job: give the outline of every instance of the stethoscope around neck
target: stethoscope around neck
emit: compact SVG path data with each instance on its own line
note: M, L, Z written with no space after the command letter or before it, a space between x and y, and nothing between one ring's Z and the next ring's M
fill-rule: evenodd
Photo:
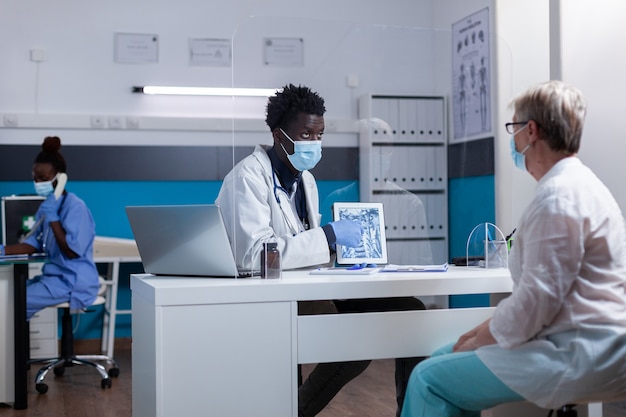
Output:
M48 223L44 223L41 231L37 238L41 243L43 252L50 256L48 252L48 247L47 242L50 235L50 231L51 227ZM64 193L60 198L62 199L59 206L59 214L62 209L65 202L66 194ZM46 217L42 216L38 221L43 223ZM33 227L33 232L37 227Z
M273 190L274 196L279 206L281 212L286 222L292 231L294 235L303 231L304 231L304 226L298 228L298 225L294 225L287 214L282 206L282 203L278 195L277 190L284 192L287 197L291 199L290 195L285 188L278 184L276 180L277 175L275 171L274 172L273 167L271 174L273 181ZM295 197L295 191L292 196Z

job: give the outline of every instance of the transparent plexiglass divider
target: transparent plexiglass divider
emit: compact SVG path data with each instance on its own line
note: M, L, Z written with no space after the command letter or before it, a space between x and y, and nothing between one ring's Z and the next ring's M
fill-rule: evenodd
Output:
M451 29L370 24L350 21L263 16L249 18L241 23L232 37L231 86L235 88L261 88L279 91L287 84L307 86L324 98L326 109L321 161L309 172L315 177L318 195L319 226L332 222L333 202L382 202L384 209L389 264L430 264L447 262L451 257L464 255L467 234L476 222L450 193L451 185L465 189L484 185L474 185L476 177L494 175L493 168L499 130L495 128L495 51L508 48L492 33L488 35L491 42L476 37L458 49L458 35ZM284 153L265 120L268 97L232 96L227 106L232 112L232 139L227 161L219 162L230 168L259 149L266 150L275 146L276 153ZM258 220L265 222L252 237L231 224L231 236L239 267L258 270L262 241L275 238L288 266L289 254L284 254L285 238L273 235L272 224L277 218L266 219L267 213L258 213ZM241 216L247 210L245 197L252 189L232 193L229 206ZM495 221L494 192L482 192L486 200L477 202L489 212L488 219ZM261 186L267 188L256 197L269 203L274 197L275 179L269 178ZM470 169L477 162L490 161L491 173ZM242 239L253 240L243 249L236 250ZM260 186L251 179L246 186ZM451 146L454 152L454 161L450 160Z

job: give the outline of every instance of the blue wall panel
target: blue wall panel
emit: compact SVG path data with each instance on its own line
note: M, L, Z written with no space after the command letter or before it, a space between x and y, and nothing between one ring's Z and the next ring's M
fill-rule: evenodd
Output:
M91 211L96 223L96 233L100 236L127 238L133 238L124 208L129 205L176 204L212 204L219 193L222 181L69 181L66 188L75 193L86 202ZM318 181L321 206L327 207L323 212L323 223L333 220L330 209L333 201L358 201L358 182L350 181ZM92 313L80 314L76 339L100 338L102 323L102 306L92 308ZM121 264L118 298L118 309L131 309L131 297L128 274L144 272L140 263ZM31 181L2 181L0 185L0 195L25 194L33 194L33 185ZM131 337L131 319L129 315L122 315L117 318L116 337Z
M449 180L449 215L450 245L449 250L450 258L466 256L466 242L473 228L478 224L485 222L495 223L495 208L494 179L493 175L457 178ZM449 296L449 304L451 308L460 308L489 306L489 294L477 294L475 295Z
M449 219L450 241L449 253L451 258L465 256L467 239L473 228L480 223L489 222L495 223L495 209L494 176L466 177L449 180Z
M126 238L133 238L124 208L129 205L168 204L200 204L213 203L219 191L222 181L70 181L66 188L82 198L90 208L96 222L97 235ZM449 198L450 252L451 257L464 256L467 237L475 225L487 221L495 223L494 175L458 178L449 180ZM332 220L331 207L333 201L359 201L358 181L318 181L322 219L322 225ZM129 273L142 272L140 263L122 265L120 277L120 290L118 296L118 309L130 309ZM100 338L101 314L88 314L82 315L76 338ZM33 186L31 181L0 182L0 195L23 194L33 194ZM450 297L450 306L455 307L467 307L477 305L488 305L488 296L470 296ZM119 316L116 331L116 337L131 337L131 322L129 316Z

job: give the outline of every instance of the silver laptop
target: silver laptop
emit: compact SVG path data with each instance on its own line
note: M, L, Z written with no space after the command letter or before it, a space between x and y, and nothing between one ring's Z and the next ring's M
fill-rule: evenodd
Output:
M219 206L215 205L159 205L157 206L127 206L126 210L145 272L157 275L216 277L247 277L253 274L238 271Z

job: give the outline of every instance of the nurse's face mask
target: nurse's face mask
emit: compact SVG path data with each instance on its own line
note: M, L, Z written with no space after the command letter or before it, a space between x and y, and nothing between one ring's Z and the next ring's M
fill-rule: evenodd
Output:
M34 181L34 187L35 191L39 196L46 197L50 195L54 190L53 182L57 179L58 175L57 173L51 180L45 181Z
M322 151L321 146L321 140L314 140L296 141L292 140L282 128L279 129L287 139L293 143L294 147L294 154L289 154L281 143L280 144L282 148L293 167L299 171L309 170L315 167L321 158Z

